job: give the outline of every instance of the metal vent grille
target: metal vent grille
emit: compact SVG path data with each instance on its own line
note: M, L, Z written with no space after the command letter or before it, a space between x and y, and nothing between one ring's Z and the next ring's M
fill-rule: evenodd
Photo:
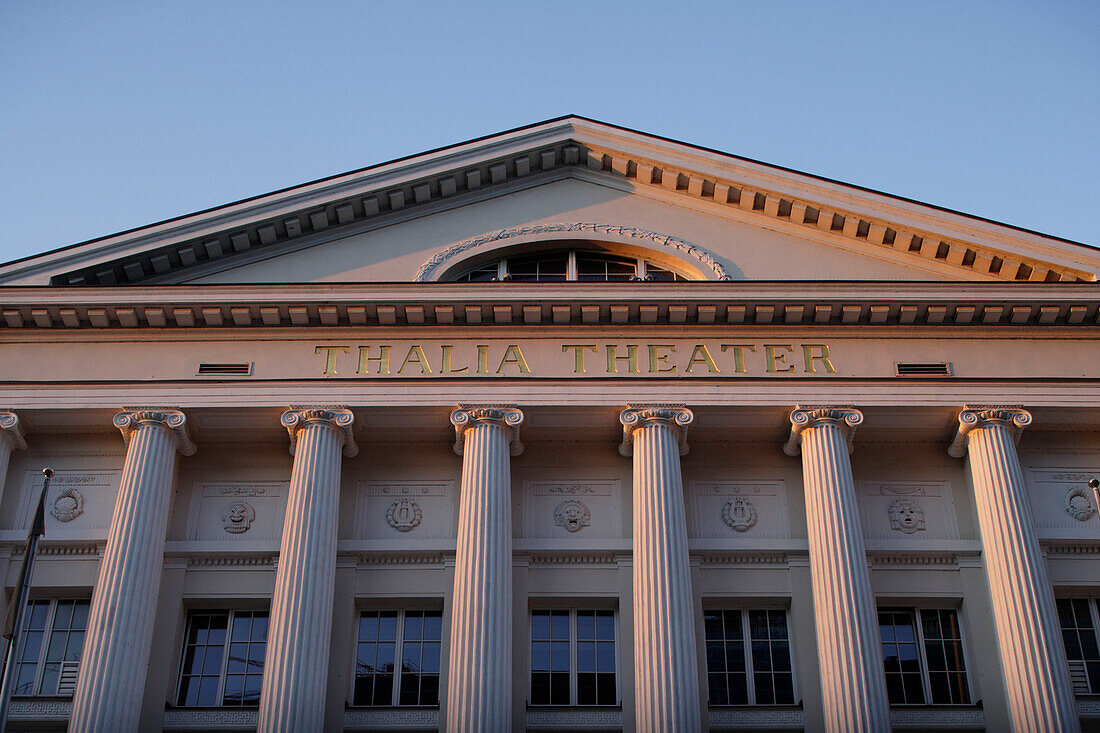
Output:
M1068 662L1072 686L1075 694L1090 694L1090 689L1085 661L1081 660L1069 660Z
M952 376L952 369L950 363L895 363L896 373L897 376Z
M60 676L58 686L58 696L72 696L74 693L79 671L79 662L75 661L61 661Z
M249 376L252 372L253 363L200 363L198 369L198 375L232 375Z

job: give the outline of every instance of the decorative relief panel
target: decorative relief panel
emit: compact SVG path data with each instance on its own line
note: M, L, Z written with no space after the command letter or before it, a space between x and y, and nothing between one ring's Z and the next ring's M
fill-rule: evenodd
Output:
M49 536L55 538L94 538L105 537L109 527L119 483L119 471L98 471L58 470L52 478L45 506L45 525ZM40 471L28 471L23 487L16 517L16 530L29 528L41 490L43 477Z
M193 540L222 541L279 541L281 534L287 497L288 482L209 482L196 484L189 517L187 537Z
M622 722L622 713L618 710L580 710L560 709L546 710L532 709L527 712L526 719L527 727L531 729L547 728L558 729L565 729L572 728L617 730L621 728Z
M196 731L254 729L257 724L258 713L254 710L236 710L231 709L177 709L165 711L163 725L166 730L181 730Z
M783 480L771 481L692 481L690 485L690 499L693 522L692 535L701 538L745 539L754 538L786 538L790 537L788 510L785 486Z
M1040 538L1083 538L1100 537L1100 519L1097 515L1094 494L1087 482L1093 478L1100 478L1100 468L1083 469L1032 469L1027 472L1029 496L1036 529Z
M430 539L446 539L454 536L454 481L359 481L356 511L355 537L359 539L383 540Z
M617 538L622 536L620 493L621 488L619 480L563 480L559 481L524 481L524 536L535 538Z
M908 544L928 540L957 539L959 535L954 504L949 483L940 481L917 482L913 481L864 481L858 483L859 501L863 533L868 539L894 540Z
M353 709L345 712L344 725L344 730L368 730L437 729L439 725L439 711L434 709Z
M803 713L801 709L785 708L731 708L717 707L709 709L709 723L712 729L717 728L754 728L758 729L777 728L785 729L794 728L801 728L803 724Z

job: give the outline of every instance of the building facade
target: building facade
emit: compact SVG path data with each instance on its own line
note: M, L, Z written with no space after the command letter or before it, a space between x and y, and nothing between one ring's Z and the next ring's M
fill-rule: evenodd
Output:
M53 468L44 534L14 662L10 729L307 731L1100 730L1100 519L1088 480L1100 475L1100 252L1095 248L585 119L569 116L0 265L0 569L13 589L45 466Z

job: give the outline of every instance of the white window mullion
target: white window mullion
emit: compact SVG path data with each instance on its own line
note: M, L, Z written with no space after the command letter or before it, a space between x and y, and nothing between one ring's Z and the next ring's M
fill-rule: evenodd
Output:
M567 281L578 281L578 270L577 265L576 250L569 250L567 258L567 266L566 277Z
M217 697L215 701L215 706L222 706L224 702L224 690L226 679L231 643L235 612L230 611L227 615L227 623L225 640L223 650L223 657L220 670Z
M578 654L577 649L578 645L577 632L577 609L569 609L569 616L570 638L569 640L570 660L570 705L576 705L578 697L578 683L577 679L578 669ZM573 253L570 253L571 262Z
M932 705L932 696L926 650L925 640L923 634L923 622L922 617L923 609L914 608L915 637L917 642L918 663L920 666L922 685L924 691L925 705ZM944 634L941 621L941 637L940 644L943 645L943 638ZM938 608L936 612L938 616Z
M743 649L745 664L747 689L748 693L748 704L752 705L756 705L755 684L751 648L752 643L749 622L749 613L748 609L741 609L742 621L742 631Z
M395 642L394 652L393 689L391 701L394 707L398 706L400 699L401 670L403 666L402 660L403 656L403 640L404 620L405 610L400 610L396 617Z
M56 613L57 599L50 599L47 616L43 631L43 638L40 646L36 668L35 678L32 687L32 695L42 695L41 687L48 650L49 644L52 634L53 623ZM30 618L24 618L24 625L28 622Z
M646 261L642 258L637 258L636 263L636 277L640 280L645 280L647 276Z
M497 277L499 281L504 281L508 275L507 258L502 258L498 263L498 273Z

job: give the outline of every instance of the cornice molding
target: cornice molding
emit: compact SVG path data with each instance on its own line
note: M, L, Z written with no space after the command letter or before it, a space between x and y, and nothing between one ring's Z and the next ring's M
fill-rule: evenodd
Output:
M780 223L804 229L822 242L848 240L865 248L891 250L926 269L928 264L959 276L988 280L1044 282L1097 280L1100 255L1087 247L840 183L577 118L566 118L312 183L50 253L0 267L0 280L50 277L53 284L120 284L179 279L223 260L249 260L265 249L275 256L301 241L316 245L374 224L382 224L528 186L534 181L597 175L608 181L736 212L738 217L770 227Z

